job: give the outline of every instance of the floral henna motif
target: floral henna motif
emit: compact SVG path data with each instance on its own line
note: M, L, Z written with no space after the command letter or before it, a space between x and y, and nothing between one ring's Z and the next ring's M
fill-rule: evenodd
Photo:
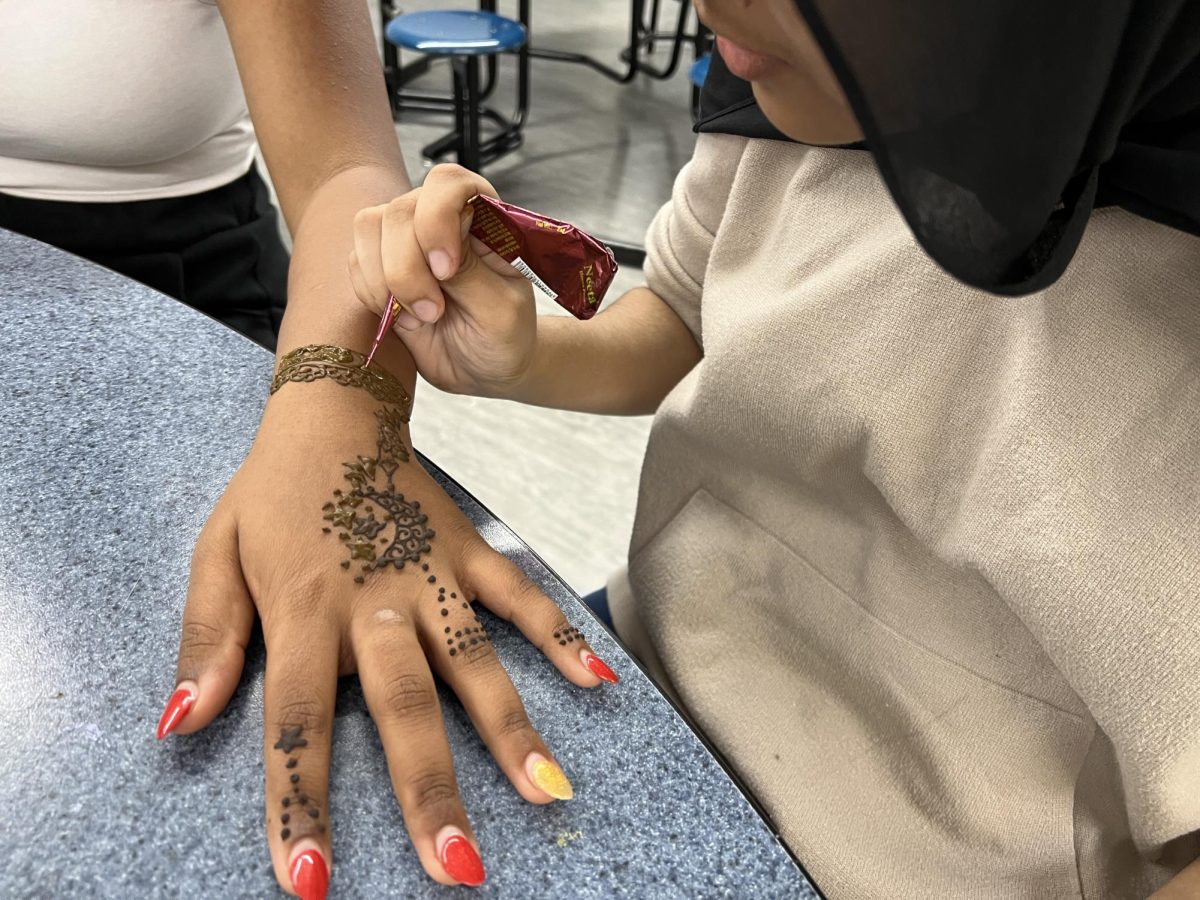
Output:
M339 530L338 537L349 550L351 561L362 561L362 572L393 565L398 570L408 562L418 562L430 549L429 541L436 535L417 501L407 500L395 487L394 476L402 462L408 462L409 456L400 429L404 420L397 410L386 408L377 412L379 431L376 457L361 456L354 462L344 464L344 477L351 487L348 492L334 490L334 499L323 507L324 519ZM357 575L355 581L362 583L363 575Z
M286 382L310 382L327 378L345 386L362 388L379 401L396 407L404 422L408 421L412 401L402 384L382 367L365 368L366 356L355 351L330 345L307 345L291 351L282 358L269 391L274 395Z
M357 562L362 573L390 566L401 569L408 562L417 562L430 551L429 541L436 536L417 500L410 500L398 491L393 478L400 466L411 459L402 429L408 422L412 402L401 383L381 367L366 368L363 354L335 346L308 345L285 354L270 388L272 395L288 382L306 383L328 377L340 384L363 389L385 404L375 412L378 432L375 456L359 456L356 461L344 463L344 475L350 490L333 490L333 500L323 505L324 534L336 534L350 555L340 565L347 570ZM361 585L364 581L363 573L353 579Z

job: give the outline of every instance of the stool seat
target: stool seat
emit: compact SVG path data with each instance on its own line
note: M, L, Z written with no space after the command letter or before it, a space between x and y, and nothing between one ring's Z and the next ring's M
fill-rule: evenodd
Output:
M384 32L388 41L402 48L434 55L454 55L473 56L488 55L520 48L526 42L526 28L519 22L490 12L453 10L449 11L424 11L403 14L392 19Z
M706 53L691 65L689 72L689 78L693 86L697 88L703 87L705 81L708 73L711 57L710 53Z

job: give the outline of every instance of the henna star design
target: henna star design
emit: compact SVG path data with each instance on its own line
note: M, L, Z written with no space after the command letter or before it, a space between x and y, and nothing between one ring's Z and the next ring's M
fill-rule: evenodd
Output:
M274 744L274 749L282 750L285 753L291 753L295 748L307 746L307 739L300 737L302 729L300 725L292 728L285 728L281 729L279 740Z

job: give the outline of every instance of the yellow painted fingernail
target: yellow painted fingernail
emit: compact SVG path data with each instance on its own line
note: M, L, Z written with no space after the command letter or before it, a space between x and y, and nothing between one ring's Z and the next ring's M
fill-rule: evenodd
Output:
M557 800L569 800L573 798L574 794L572 786L561 768L552 761L547 759L539 754L533 753L527 760L526 768L531 781L537 787Z

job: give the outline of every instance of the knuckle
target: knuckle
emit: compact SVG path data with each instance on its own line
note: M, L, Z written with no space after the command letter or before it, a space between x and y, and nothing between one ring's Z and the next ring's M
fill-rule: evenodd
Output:
M407 788L412 804L417 810L427 811L457 802L457 788L453 774L443 769L431 769L416 773L408 782Z
M285 623L310 624L327 621L331 613L330 597L335 588L331 578L323 573L306 570L306 566L311 566L313 561L296 558L288 560L280 560L281 566L278 582L279 588L277 596L286 602L272 602L262 613L264 631L269 634Z
M384 280L388 289L393 295L404 298L412 294L414 278L409 267L407 260L396 258L389 254L383 258L383 272Z
M462 657L466 664L466 670L474 677L484 679L492 677L497 669L502 669L498 658L489 642L482 642L463 651Z
M437 700L430 686L416 674L406 673L390 677L385 683L381 694L379 715L389 722L407 722L431 717L436 708Z
M458 164L450 163L443 163L435 166L431 169L427 179L431 178L441 181L451 182L471 177L471 172Z
M545 596L537 585L522 572L514 567L510 574L509 593L517 609L544 601Z
M556 614L553 618L550 628L550 634L560 634L573 627L569 619L566 618L561 611L556 609Z
M410 620L403 612L390 607L385 607L376 610L369 615L368 622L373 628L386 631L409 624Z
M368 207L360 209L354 216L353 224L356 232L366 232L377 226L382 216L383 207L375 206L377 207Z
M184 623L181 633L181 653L197 653L217 648L222 644L223 631L217 627L201 621L192 620Z
M289 698L281 702L277 710L277 725L282 729L299 727L302 733L320 735L324 734L326 727L326 714L319 704L309 699Z
M387 203L383 211L384 218L390 220L411 218L413 210L416 205L416 192L411 192L396 197Z
M531 732L533 727L523 707L517 706L508 708L499 715L494 724L494 731L500 736L511 736Z

